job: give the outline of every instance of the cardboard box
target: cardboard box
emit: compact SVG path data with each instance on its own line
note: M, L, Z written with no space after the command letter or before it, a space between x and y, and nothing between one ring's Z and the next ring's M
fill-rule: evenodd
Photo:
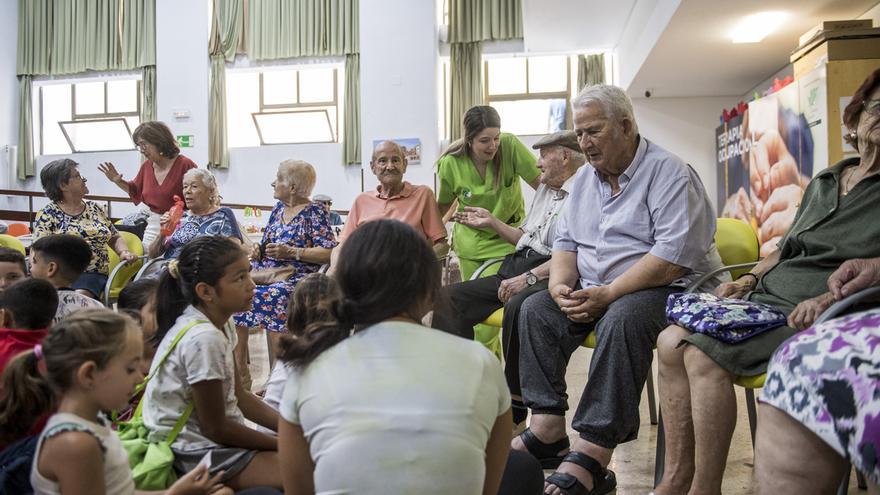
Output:
M880 59L880 28L874 28L822 33L811 43L798 49L791 55L790 60L793 64L794 74L795 79L821 65L830 61L870 59Z
M799 39L799 46L804 46L822 31L835 31L851 29L868 29L872 28L872 19L866 19L864 20L850 20L828 21L824 21L819 24L802 35Z

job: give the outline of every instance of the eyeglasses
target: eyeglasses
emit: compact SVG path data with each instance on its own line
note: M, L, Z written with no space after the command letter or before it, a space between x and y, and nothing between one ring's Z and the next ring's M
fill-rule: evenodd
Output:
M880 116L880 99L874 99L870 100L864 100L863 105L864 111L869 114L877 116Z
M143 141L139 143L136 143L136 149L141 152L145 152L147 147L148 143L147 143Z

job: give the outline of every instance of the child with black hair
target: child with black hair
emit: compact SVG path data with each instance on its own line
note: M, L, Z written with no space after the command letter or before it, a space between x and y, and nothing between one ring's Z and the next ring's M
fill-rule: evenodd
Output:
M54 287L48 281L37 279L25 279L8 286L0 295L0 373L15 355L38 344L45 338L58 304L58 298Z
M191 411L185 425L171 445L175 457L174 466L178 472L185 472L196 466L207 453L211 452L211 473L225 472L222 481L236 490L257 486L282 487L276 437L254 430L245 424L245 418L273 430L278 422L278 413L243 387L235 366L233 350L238 340L231 315L251 309L255 286L250 276L250 263L237 242L222 236L201 236L187 243L176 260L171 261L166 272L161 275L157 292L157 331L152 341L158 342L157 355L165 355L178 333L189 327L160 367L155 361L150 372L155 374L146 387L143 399L143 419L154 440L166 440L179 418Z
M17 281L26 277L27 270L24 255L17 250L2 246L0 246L0 292L10 285Z
M48 280L58 291L58 306L53 323L58 323L66 316L82 309L104 307L101 303L94 299L81 294L70 287L82 274L90 263L92 254L88 243L81 237L69 234L54 234L37 239L31 246L30 252L31 272L31 277Z
M135 388L144 378L138 366L142 352L140 333L132 318L104 309L92 309L73 314L51 329L44 342L19 355L9 364L2 377L3 399L0 403L0 423L6 428L22 428L39 412L58 408L47 423L37 442L30 478L34 492L39 495L46 494L96 493L135 495L135 487L127 453L101 411L114 410L124 405ZM167 495L220 493L232 493L227 488L218 486L220 475L208 476L206 467L198 467L163 492Z

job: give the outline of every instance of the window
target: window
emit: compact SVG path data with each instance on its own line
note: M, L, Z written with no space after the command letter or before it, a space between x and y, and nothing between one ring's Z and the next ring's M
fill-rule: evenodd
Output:
M568 110L568 101L571 96L571 60L567 55L555 56L500 58L490 58L484 62L484 83L485 101L499 112L504 130L517 135L542 135L570 127L570 118Z
M227 119L229 143L230 147L249 147L273 144L339 142L341 131L339 123L340 107L340 65L326 66L268 69L262 71L244 70L228 70L227 75Z
M35 134L39 135L40 153L44 155L102 151L135 150L131 133L140 123L140 80L134 76L130 78L96 81L57 83L48 81L39 85L38 120L35 124Z

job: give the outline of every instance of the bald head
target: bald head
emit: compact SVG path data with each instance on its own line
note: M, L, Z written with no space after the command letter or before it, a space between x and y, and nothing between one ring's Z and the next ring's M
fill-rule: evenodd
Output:
M389 153L398 155L401 161L405 160L405 156L403 150L400 145L392 141L386 141L381 142L374 148L371 160L371 162L376 162L377 156L381 153Z
M371 169L383 187L393 190L400 186L403 181L403 175L406 171L407 163L403 150L398 144L392 141L383 141L377 145L374 149L371 162Z

